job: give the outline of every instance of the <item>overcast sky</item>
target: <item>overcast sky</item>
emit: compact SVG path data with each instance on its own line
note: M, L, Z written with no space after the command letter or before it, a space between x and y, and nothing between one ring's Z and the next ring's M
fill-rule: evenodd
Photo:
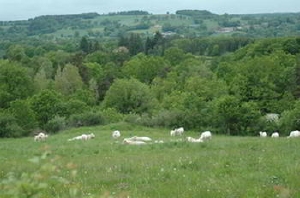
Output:
M140 10L147 11L153 14L163 14L167 12L173 13L177 10L188 9L207 10L217 14L222 14L226 13L231 14L267 13L282 12L300 12L300 0L224 0L0 0L0 20L20 20L32 18L42 15L71 14L75 14L91 12L96 12L100 14L105 14L112 12L135 10Z

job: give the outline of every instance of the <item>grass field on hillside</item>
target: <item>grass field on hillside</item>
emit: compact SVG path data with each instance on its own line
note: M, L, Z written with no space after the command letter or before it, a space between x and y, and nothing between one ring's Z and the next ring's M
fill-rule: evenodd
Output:
M193 143L185 142L185 136L199 137L199 132L186 131L184 137L170 137L168 129L156 129L130 125L125 123L118 123L105 126L87 127L67 130L55 135L50 135L46 142L34 142L32 137L16 139L0 139L0 197L35 197L33 195L39 195L37 197L151 197L159 198L170 197L215 197L300 197L300 157L299 153L300 139L290 139L283 137L277 139L252 137L234 137L213 135L212 141L201 143ZM140 146L122 144L123 138L134 136L149 136L154 140L162 140L165 142ZM76 141L68 142L67 139L86 133L92 132L96 135L95 139L87 141ZM122 135L118 141L111 139L112 130L120 130Z

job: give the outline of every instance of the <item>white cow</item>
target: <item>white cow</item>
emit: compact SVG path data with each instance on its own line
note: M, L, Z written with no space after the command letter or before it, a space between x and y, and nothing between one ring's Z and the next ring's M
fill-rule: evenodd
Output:
M89 134L87 136L87 140L95 138L95 137L94 133Z
M184 128L182 127L178 128L175 129L170 131L170 135L173 136L178 136L176 135L180 136L183 135L184 132Z
M187 140L188 142L199 143L204 141L200 138L197 139L192 137L187 137Z
M141 141L148 142L153 140L149 137L144 137L146 136L142 137L138 136L132 136L134 137L126 138L126 140L135 141Z
M265 132L260 131L260 133L259 131L260 137L267 137L267 133Z
M272 133L271 137L274 138L278 138L279 137L279 133L277 132L273 132L275 133Z
M120 131L116 130L112 132L112 137L115 139L119 138L121 135Z
M68 139L68 141L81 140L87 140L95 138L95 135L92 133L90 134L86 135L88 134L83 134L79 136L73 137L75 138Z
M200 137L201 141L202 139L203 141L212 139L212 133L209 131L205 131L201 133Z
M296 130L295 131L291 131L289 136L288 137L288 138L295 137L300 137L300 131Z
M34 136L34 141L45 141L48 137L48 135L42 132L41 131L38 135Z
M176 134L179 135L183 135L184 131L184 128L182 127L175 129Z
M171 136L176 136L176 134L175 130L171 130L170 133Z
M123 141L124 144L135 145L144 145L147 143L143 141L138 141L132 140L125 138Z

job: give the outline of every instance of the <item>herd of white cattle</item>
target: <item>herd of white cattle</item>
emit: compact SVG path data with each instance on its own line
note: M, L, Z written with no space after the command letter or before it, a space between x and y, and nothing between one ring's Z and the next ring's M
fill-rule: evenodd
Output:
M288 137L287 135L287 138L291 138L300 137L300 131L296 130L295 131L291 131L289 135ZM268 137L268 136L267 132L263 131L260 131L259 133L260 137ZM273 132L271 135L272 138L279 138L279 133L277 132Z
M136 145L143 145L151 143L164 143L164 141L162 140L158 140L152 141L151 137L141 136L132 136L134 137L124 138L122 142L123 144ZM209 131L203 131L198 138L191 137L187 137L185 141L195 143L200 143L211 140L212 138L212 133ZM95 138L94 132L89 134L83 134L69 139L66 141L85 140L83 141L89 140ZM183 136L184 132L184 128L183 127L179 127L174 129L170 131L170 136ZM48 135L44 132L40 132L40 133L34 136L34 141L45 141L48 137ZM291 138L300 137L300 131L296 130L290 132L289 136L287 136L287 138ZM114 140L119 139L121 136L121 132L118 130L114 130L111 135ZM267 132L263 131L259 131L259 136L263 138L268 137L268 136ZM275 138L279 138L279 133L277 132L273 132L270 136L270 137Z
M153 140L149 137L141 136L135 136L131 137L122 139L124 144L135 145L143 145L151 143L164 143L164 141L163 140L159 140L151 141ZM212 134L210 131L206 131L202 133L201 134L199 138L187 137L185 141L198 143L203 142L212 138ZM170 136L183 136L184 132L184 128L182 127L178 127L180 128L176 128L170 131ZM121 135L120 131L117 130L112 132L112 138L117 139L121 136Z

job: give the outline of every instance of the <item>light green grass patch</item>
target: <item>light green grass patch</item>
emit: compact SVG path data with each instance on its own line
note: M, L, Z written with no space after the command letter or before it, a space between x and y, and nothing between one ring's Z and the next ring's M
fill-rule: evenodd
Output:
M200 132L186 131L184 137L170 137L170 129L159 129L136 126L125 123L119 123L104 126L88 127L67 130L55 135L50 135L46 142L33 142L33 138L11 139L0 139L1 172L0 177L2 181L7 178L8 171L20 176L23 172L31 174L45 165L56 168L54 170L38 171L44 174L43 182L52 188L41 189L42 197L61 197L74 195L88 197L203 197L300 197L299 182L300 161L298 149L300 145L300 139L288 139L283 137L278 139L251 137L234 137L213 135L212 141L201 143L190 143L185 141L186 136L199 137ZM126 145L122 143L123 138L134 136L148 136L155 140L164 140L163 144L152 144L140 146L132 145ZM68 142L67 139L86 133L92 133L96 134L96 138L88 141L78 141ZM42 156L44 152L48 152L46 159L40 160L40 164L35 164L27 160ZM112 139L111 134L113 130L120 130L122 137L118 140ZM60 181L49 176L49 172L57 178L64 179L69 182L58 185Z

